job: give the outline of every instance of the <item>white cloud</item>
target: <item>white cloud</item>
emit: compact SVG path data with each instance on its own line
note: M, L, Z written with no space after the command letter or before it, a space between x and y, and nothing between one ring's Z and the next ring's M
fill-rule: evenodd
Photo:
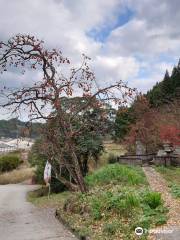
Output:
M167 69L170 75L172 73L173 65L172 63L162 62L156 65L154 66L156 67L154 67L157 72L159 72L160 75L161 73L161 78L159 78L159 82L160 81L162 77L165 73L165 72Z
M167 0L113 0L109 1L101 0L78 0L80 1L68 0L0 0L1 11L0 20L0 39L5 40L18 33L27 33L32 34L44 40L47 47L56 47L61 49L65 56L69 57L75 65L80 62L81 54L85 53L93 59L91 64L96 74L99 83L116 81L120 79L128 81L130 85L136 86L145 91L153 85L157 81L162 79L166 68L169 69L176 63L180 50L180 31L178 27L180 20L180 14L179 9L180 5L180 1L176 0L171 1ZM18 86L22 83L31 83L40 78L40 73L28 72L24 76L12 71L0 77L1 87L5 81L8 86ZM111 28L120 16L127 8L132 10L134 14L133 18L125 24L116 28L111 31ZM103 42L98 42L86 34L91 30L95 29L101 32L105 28L110 28L109 37Z
M129 22L125 25L114 30L109 37L107 42L108 52L115 55L137 55L146 57L146 58L154 56L158 56L158 54L164 53L168 53L172 55L177 54L177 50L180 49L179 38L172 38L169 34L169 28L166 26L154 26L154 28L150 28L146 20L145 19L141 20L136 18Z
M113 57L97 56L97 57L94 62L95 70L98 82L100 83L101 81L107 84L107 82L114 82L120 80L120 79L126 81L130 78L132 79L132 78L137 76L139 69L139 65L135 58L129 57Z
M132 82L133 87L138 87L138 90L141 92L146 92L148 88L148 90L150 90L154 84L155 84L161 80L162 76L161 74L157 73L153 73L153 74L145 78L144 77L134 78L133 83Z

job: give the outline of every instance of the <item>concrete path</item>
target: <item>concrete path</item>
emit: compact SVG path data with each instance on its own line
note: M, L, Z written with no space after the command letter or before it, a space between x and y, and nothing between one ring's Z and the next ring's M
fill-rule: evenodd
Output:
M151 188L153 190L161 193L163 199L166 207L168 207L169 211L168 216L168 220L167 224L153 230L157 233L155 234L151 234L155 236L149 239L166 240L180 240L180 201L177 199L173 198L170 192L170 190L165 179L156 171L151 167L143 167L144 172L147 178Z
M77 240L63 225L58 222L54 216L53 212L45 210L39 209L34 206L30 203L26 201L26 196L27 192L34 189L35 187L29 185L15 184L9 185L0 185L0 239L3 240Z

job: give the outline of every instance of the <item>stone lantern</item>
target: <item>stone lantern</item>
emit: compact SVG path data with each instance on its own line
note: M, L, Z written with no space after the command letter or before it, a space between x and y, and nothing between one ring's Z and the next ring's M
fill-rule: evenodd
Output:
M165 166L170 166L171 161L171 157L170 156L174 149L173 150L173 145L169 142L165 142L163 146L164 146L164 150L166 153L167 154L165 158Z

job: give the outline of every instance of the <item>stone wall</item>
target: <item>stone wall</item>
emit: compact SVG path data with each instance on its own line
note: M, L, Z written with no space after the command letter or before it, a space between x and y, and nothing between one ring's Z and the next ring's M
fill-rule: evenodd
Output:
M151 153L153 154L139 155L127 155L118 157L118 162L123 164L138 165L150 165L151 163L151 162L155 156L157 154Z
M143 166L144 165L151 165L153 164L159 166L159 165L166 166L180 166L180 158L176 156L156 156L156 154L148 154L146 155L131 155L121 156L117 158L117 161L122 164L137 165Z

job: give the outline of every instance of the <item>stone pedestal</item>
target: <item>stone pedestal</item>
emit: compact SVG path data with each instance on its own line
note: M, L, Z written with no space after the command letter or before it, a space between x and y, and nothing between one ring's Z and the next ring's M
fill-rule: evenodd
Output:
M145 155L146 154L146 150L144 146L141 141L137 140L136 143L136 155Z

